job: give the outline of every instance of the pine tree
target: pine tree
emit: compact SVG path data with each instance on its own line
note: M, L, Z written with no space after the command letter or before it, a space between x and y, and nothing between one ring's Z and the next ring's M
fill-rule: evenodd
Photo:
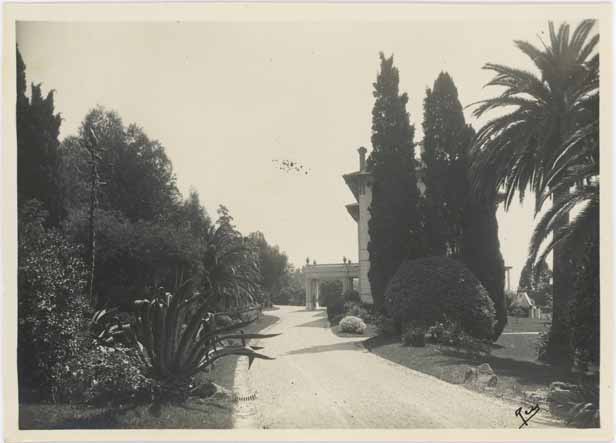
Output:
M506 307L504 291L504 263L500 250L495 202L479 201L471 192L469 175L470 169L470 150L475 131L466 124L457 89L449 73L441 72L435 82L432 90L428 89L424 103L424 134L422 158L425 168L423 179L426 188L422 206L425 222L425 233L430 255L445 255L463 261L486 288L495 305L497 321L495 331L498 336L506 324Z
M26 67L18 48L17 50L17 92L16 108L17 154L18 205L22 207L25 202L32 199L36 199L42 202L49 215L47 223L51 225L57 225L64 214L58 179L59 157L58 151L59 145L59 132L61 121L61 116L54 113L54 91L50 91L44 98L41 85L31 85L31 96L29 100L26 94Z
M406 106L408 99L407 93L399 94L399 71L393 64L393 56L387 58L380 53L381 67L374 86L375 103L372 113L372 151L368 160L368 165L373 177L369 227L370 241L368 247L370 258L369 278L375 307L379 311L383 306L383 299L386 286L402 261L408 258L416 258L424 255L421 236L421 220L418 208L419 195L415 170L415 162L414 128L410 123Z

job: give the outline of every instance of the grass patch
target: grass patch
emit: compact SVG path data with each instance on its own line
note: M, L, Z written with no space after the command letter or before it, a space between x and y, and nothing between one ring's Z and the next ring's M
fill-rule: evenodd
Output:
M514 317L508 316L508 323L503 332L493 347L492 354L493 356L505 359L510 359L529 362L537 362L538 356L538 347L540 334L548 329L550 324L549 321L525 318Z
M503 332L543 332L549 327L551 322L548 320L542 320L526 318L508 316L508 322Z
M19 405L19 426L21 430L96 429L224 429L233 427L234 400L229 393L234 387L234 375L239 356L231 356L218 360L209 373L198 375L202 379L211 381L225 389L206 399L192 398L181 404L169 403L158 405L145 404L103 408L84 405L37 403L23 403ZM256 332L269 326L276 321L277 317L264 314L254 323L244 328L244 332Z

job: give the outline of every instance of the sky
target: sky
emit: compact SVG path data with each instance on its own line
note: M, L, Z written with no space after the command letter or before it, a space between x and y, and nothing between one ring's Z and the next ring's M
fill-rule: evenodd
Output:
M533 70L531 62L513 45L517 38L539 44L539 36L547 32L546 21L492 20L461 20L377 22L349 22L241 23L207 22L119 23L19 22L16 37L25 63L28 82L43 83L43 91L55 90L55 107L62 115L61 138L75 134L86 113L98 104L118 112L125 124L136 123L165 146L184 197L195 188L209 214L214 217L219 203L229 208L238 228L245 234L258 230L264 233L269 243L278 245L298 267L309 257L319 263L339 263L343 256L357 260L357 228L344 206L354 200L341 175L358 169L357 147L366 146L370 152L372 89L379 67L379 51L392 55L400 73L400 89L409 95L408 107L417 142L421 139L422 104L426 92L441 71L447 71L455 80L463 106L497 94L497 88L484 88L492 73L481 69L487 61ZM513 205L508 212L498 209L499 239L506 264L512 266L511 283L515 289L525 260L533 225L533 198ZM284 159L300 163L309 174L282 170L278 163ZM472 117L472 109L465 109L466 120L477 129L483 122Z

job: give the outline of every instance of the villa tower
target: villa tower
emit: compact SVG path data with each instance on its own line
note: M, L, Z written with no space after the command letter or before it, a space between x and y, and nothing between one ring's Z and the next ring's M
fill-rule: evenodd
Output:
M346 205L346 209L357 223L359 272L358 281L358 291L363 302L368 303L373 303L368 275L370 264L368 248L369 238L368 224L370 217L370 208L372 197L372 175L367 171L366 160L366 148L362 146L358 149L359 155L359 170L342 176L349 187L355 198L356 202Z

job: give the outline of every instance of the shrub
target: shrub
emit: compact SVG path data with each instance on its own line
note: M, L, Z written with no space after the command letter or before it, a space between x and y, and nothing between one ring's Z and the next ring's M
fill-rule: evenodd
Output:
M361 298L358 291L352 289L348 289L343 295L344 299L346 303L350 303L361 304L362 302Z
M319 298L318 302L320 306L329 306L330 300L335 300L343 298L342 289L342 283L336 279L331 281L325 281L320 283L319 290Z
M385 306L387 313L396 323L398 328L410 322L423 322L428 325L440 321L446 317L459 323L462 330L476 338L490 339L494 337L495 314L494 305L487 292L476 277L461 262L445 257L433 257L404 262L389 283L385 296Z
M340 320L339 327L341 332L357 334L363 334L365 331L367 326L360 318L351 316L346 316Z
M474 354L484 354L490 352L490 344L488 341L475 338L471 336L462 329L459 323L446 318L445 320L436 323L427 329L429 341L433 343L455 348L458 350L468 351Z
M374 318L374 322L379 333L387 337L392 337L399 333L396 323L394 320L382 314L377 314Z
M88 307L84 292L86 280L86 272L85 265L79 257L79 249L67 241L58 231L44 229L43 224L46 215L39 202L32 201L25 203L19 215L18 260L18 373L21 396L29 390L35 391L44 398L51 398L58 381L56 380L57 368L63 366L68 360L80 354L80 335L85 326L86 311Z
M339 295L335 296L329 296L327 300L327 315L328 319L331 324L337 324L344 315L345 311L345 303L344 299L340 293Z
M159 390L158 383L144 375L142 365L137 350L124 347L112 347L95 344L59 369L57 377L60 382L56 396L58 400L70 402L82 402L95 405L110 404L122 404L134 401L147 401L154 397Z
M421 326L410 326L402 336L402 341L405 346L420 347L424 347L426 342L425 339L426 329Z
M353 302L345 302L345 315L353 316L360 318L364 321L366 321L369 319L370 315L368 311L365 308L358 304Z

